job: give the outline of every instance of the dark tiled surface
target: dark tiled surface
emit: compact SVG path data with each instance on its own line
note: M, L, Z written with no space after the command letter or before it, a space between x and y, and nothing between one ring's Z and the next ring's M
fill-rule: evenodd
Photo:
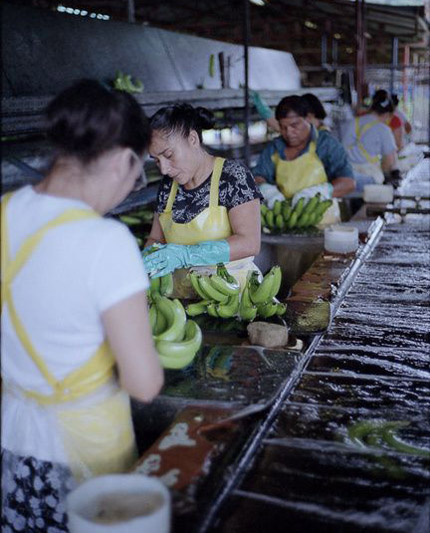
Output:
M428 533L430 521L430 458L420 452L430 448L430 376L429 301L430 273L428 267L429 226L421 219L386 227L378 244L359 273L337 314L328 333L318 347L296 387L284 405L245 479L224 506L215 530L224 532L344 532L348 533L390 531ZM399 423L395 436L412 447L407 454L380 437L386 433L365 434L359 443L351 439L351 428L366 421L370 424ZM320 282L320 275L314 276L311 268L307 277L315 283Z

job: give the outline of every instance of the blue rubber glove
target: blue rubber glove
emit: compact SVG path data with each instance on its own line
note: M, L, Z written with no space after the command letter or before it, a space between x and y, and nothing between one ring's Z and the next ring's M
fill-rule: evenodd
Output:
M170 273L179 268L184 268L194 266L213 265L221 262L225 263L230 261L230 247L226 240L218 241L206 241L195 245L161 244L157 251L143 257L144 265L148 275L152 278L160 277Z
M257 111L261 118L265 120L274 117L274 113L264 100L262 99L260 94L256 91L250 91L250 95L252 99Z
M303 189L295 194L292 199L292 206L296 205L300 198L305 198L309 199L313 197L319 193L322 200L331 199L333 192L333 187L329 182L313 186Z
M278 189L276 185L272 185L267 183L263 183L259 185L260 191L264 198L264 203L269 207L267 208L272 209L276 200L283 201L286 199L282 192Z

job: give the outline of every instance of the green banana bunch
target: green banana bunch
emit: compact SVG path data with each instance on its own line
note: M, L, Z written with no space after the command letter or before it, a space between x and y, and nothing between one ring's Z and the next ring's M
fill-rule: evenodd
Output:
M155 340L155 346L159 354L161 362L163 367L169 369L180 369L185 367L191 363L200 348L202 341L202 333L200 327L192 320L188 320L186 323L183 334L183 339L175 341L173 340L161 339Z
M188 316L193 316L191 317L197 316L203 314L207 312L207 309L208 305L212 302L209 300L203 300L199 302L195 302L188 304L185 310Z
M230 296L226 304L218 304L215 309L218 317L225 318L231 318L236 315L239 310L240 301L239 292Z
M272 209L268 209L265 205L261 205L261 222L264 232L274 233L284 232L296 228L303 228L317 225L322 219L325 212L332 204L332 200L327 200L321 201L321 197L319 193L306 202L305 198L300 198L294 208L291 205L291 201L287 199L283 201L276 200Z
M282 278L282 274L280 266L273 266L270 270L264 277L261 283L258 280L258 275L252 274L249 280L249 290L251 301L255 304L261 304L272 300L278 293L281 285Z
M135 84L132 82L131 75L127 75L121 72L122 71L117 71L115 81L114 79L113 85L116 90L124 91L131 93L141 93L144 88L143 83L138 79Z

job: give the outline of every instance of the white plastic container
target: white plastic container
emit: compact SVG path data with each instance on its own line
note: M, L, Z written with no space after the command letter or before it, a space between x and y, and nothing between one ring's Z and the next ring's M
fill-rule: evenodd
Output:
M359 242L358 239L358 228L352 226L332 225L324 229L324 246L326 251L333 253L350 253L355 251L358 247Z
M364 186L363 190L364 192L363 196L364 202L371 203L391 203L394 198L394 190L392 185L369 184Z
M93 478L81 484L67 496L66 503L69 521L69 533L170 533L170 495L168 490L157 478L134 474L113 474Z

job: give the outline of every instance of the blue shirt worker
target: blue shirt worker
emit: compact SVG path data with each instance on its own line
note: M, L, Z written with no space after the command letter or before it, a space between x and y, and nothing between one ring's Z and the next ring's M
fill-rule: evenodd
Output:
M270 142L261 155L253 173L268 206L272 207L275 201L291 197L293 206L301 197L310 198L318 193L325 199L342 197L355 189L355 181L353 177L353 171L344 148L331 134L323 130L318 130L306 120L309 111L307 102L299 96L294 95L283 98L276 108L275 116L279 123L281 136ZM322 224L329 224L340 220L339 206L335 200L332 206L326 213Z

